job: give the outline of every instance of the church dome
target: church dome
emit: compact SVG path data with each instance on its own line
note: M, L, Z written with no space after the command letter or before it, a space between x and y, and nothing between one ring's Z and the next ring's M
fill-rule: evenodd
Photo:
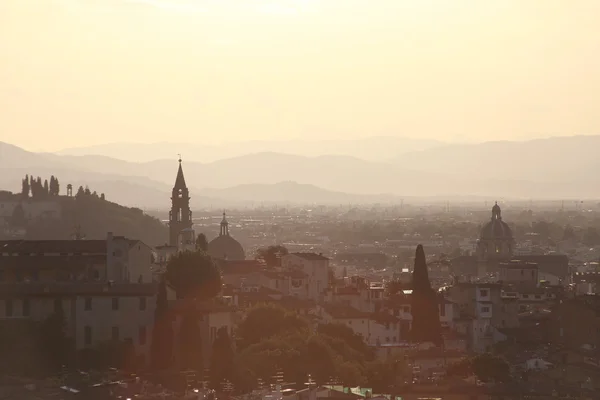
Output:
M213 257L218 259L235 260L245 260L245 252L241 244L235 239L228 235L220 235L211 241L208 245L208 253Z
M501 239L512 240L513 238L512 230L510 228L507 223L504 222L501 217L501 210L497 202L492 209L492 217L490 221L482 228L480 236L481 240L496 240Z
M221 228L219 236L212 240L208 245L208 254L217 259L236 260L245 260L245 252L242 246L239 242L229 235L228 223L224 212L223 214L223 219L221 223Z

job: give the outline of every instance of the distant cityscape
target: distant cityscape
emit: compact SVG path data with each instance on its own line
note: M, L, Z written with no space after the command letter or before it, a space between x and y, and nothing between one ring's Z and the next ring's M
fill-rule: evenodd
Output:
M19 363L5 356L1 373L11 375L6 393L35 392L43 396L71 391L87 396L119 396L132 390L139 396L196 396L277 399L330 398L516 398L525 392L540 398L567 396L591 398L600 385L597 325L600 302L596 295L600 278L600 205L588 202L547 201L537 211L531 202L511 203L422 204L314 206L272 207L192 211L184 170L185 163L180 159L171 193L169 214L155 212L153 217L112 203L105 195L86 187L62 186L59 176L46 179L25 176L20 193L1 192L0 287L0 318L3 354L19 354ZM143 225L152 243L111 230L99 233L113 213L128 217L131 224ZM283 350L293 343L313 355L306 359ZM82 218L91 214L105 216L88 222ZM69 220L70 232L58 229Z

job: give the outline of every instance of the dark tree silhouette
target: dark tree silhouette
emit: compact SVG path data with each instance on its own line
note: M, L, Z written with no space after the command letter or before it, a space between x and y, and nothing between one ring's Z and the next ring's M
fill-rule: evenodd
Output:
M77 193L76 194L76 198L83 198L81 197L85 196L85 191L83 187L84 186L80 186L78 189Z
M157 295L157 299L154 320L151 348L151 361L153 370L158 371L168 369L171 365L173 354L173 332L172 321L168 306L166 280L162 278Z
M195 311L190 308L183 316L180 327L178 338L179 362L180 360L179 366L181 370L193 370L198 371L203 370L201 331L199 325L199 318Z
M58 196L59 194L59 183L57 178L52 175L50 179L49 190L49 194L52 196Z
M58 370L67 363L71 349L70 342L66 333L66 323L65 316L62 304L62 298L55 299L56 304L54 313L43 322L39 330L40 346L40 350L44 356L45 365L49 370L54 371Z
M202 251L207 252L208 250L208 242L206 237L204 233L199 233L196 239L196 250L198 251Z
M281 266L281 256L288 254L287 248L281 245L273 245L266 248L262 248L258 249L256 259L261 260L265 262L267 266L272 267Z
M210 387L214 389L220 389L220 384L226 380L232 381L234 377L235 366L234 361L234 353L231 341L226 327L221 327L217 332L215 341L213 342L212 351L210 359Z
M27 174L24 179L22 181L22 191L21 193L24 198L28 198L30 194L30 188L29 177Z
M167 265L165 278L170 285L175 289L178 298L191 298L201 300L209 299L217 295L221 289L221 278L219 269L211 257L206 252L194 252L186 251L177 254L170 259Z
M84 192L86 196L90 196L91 194L91 192L88 186L87 187L86 185L85 190Z
M105 194L103 193L101 193L100 198L101 200L105 200Z
M46 195L46 197L50 195L50 192L49 183L47 179L44 181L43 192L45 197Z
M439 318L438 303L436 293L432 288L428 276L428 272L424 250L422 245L418 245L416 251L412 285L413 289L412 296L412 304L411 311L413 320L411 334L411 339L416 342L431 342L438 346L442 345L441 328Z

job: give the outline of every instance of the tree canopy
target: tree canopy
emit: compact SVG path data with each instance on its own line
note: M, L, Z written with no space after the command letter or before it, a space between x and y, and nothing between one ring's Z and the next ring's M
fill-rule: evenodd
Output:
M273 382L274 375L278 372L283 372L286 382L296 382L302 387L309 375L318 384L336 382L355 385L376 384L378 391L384 391L394 384L402 370L397 367L396 359L388 362L376 361L373 352L360 336L355 334L349 327L339 324L322 324L315 328L307 321L298 315L275 305L260 305L249 311L245 320L241 322L236 333L238 337L238 351L236 365L240 374L236 375L236 385L246 384L259 378L266 382Z
M221 279L220 270L212 258L207 253L200 251L186 251L175 254L168 262L165 275L166 280L176 291L178 298L191 298L199 300L206 300L214 297L221 291Z

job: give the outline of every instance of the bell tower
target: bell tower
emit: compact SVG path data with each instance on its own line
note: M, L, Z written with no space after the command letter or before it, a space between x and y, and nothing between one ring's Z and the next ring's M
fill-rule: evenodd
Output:
M192 213L189 206L189 191L186 185L182 167L181 155L179 158L179 166L175 183L173 188L171 197L172 205L169 215L169 242L170 246L179 247L179 241L189 241L195 239L184 237L187 235L193 235L193 230Z

